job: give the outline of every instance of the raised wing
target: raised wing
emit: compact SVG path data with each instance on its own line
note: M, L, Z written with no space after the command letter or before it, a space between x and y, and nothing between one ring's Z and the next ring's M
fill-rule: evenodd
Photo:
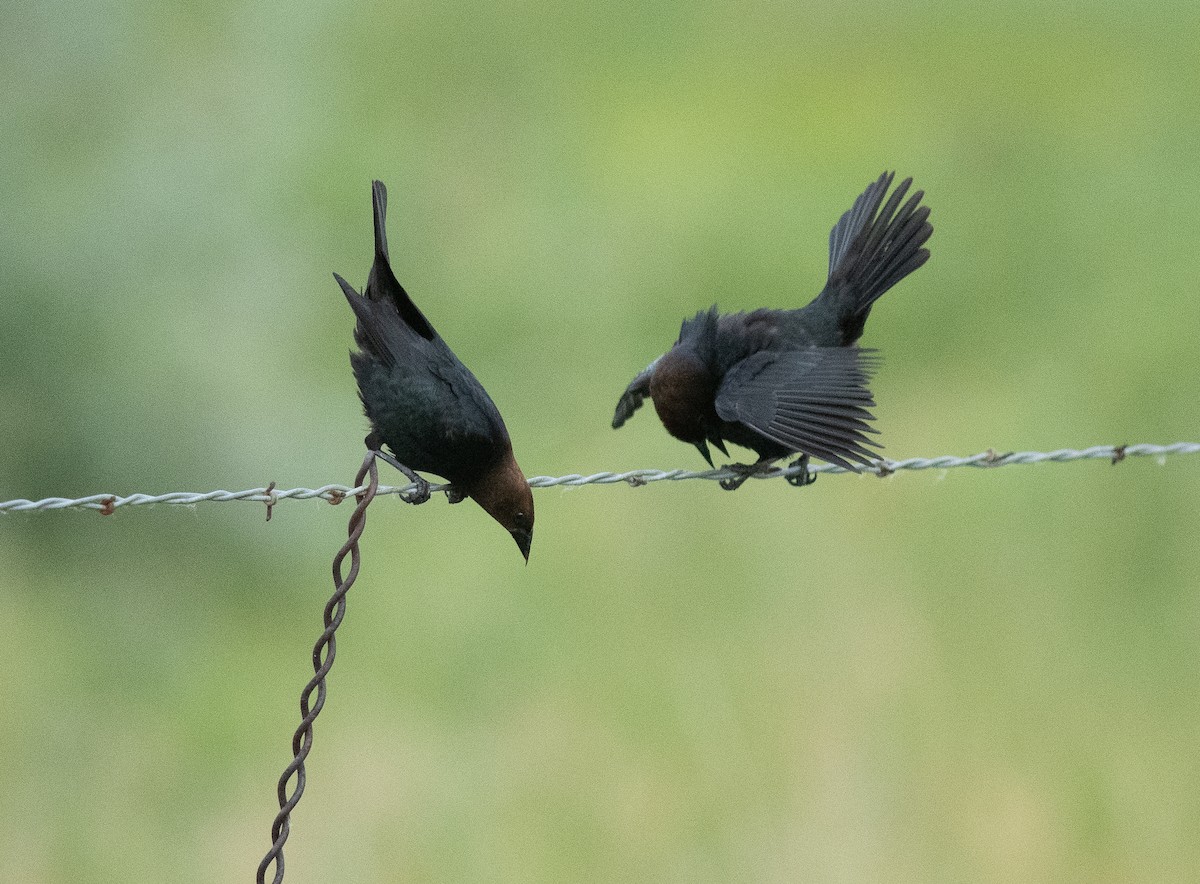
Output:
M875 405L867 384L879 361L875 351L849 347L814 347L796 350L762 351L743 360L727 373L714 400L717 413L723 420L742 423L768 439L791 450L811 455L851 470L870 465L877 455L867 446L879 447L866 434L878 433L868 423L875 418L868 409Z

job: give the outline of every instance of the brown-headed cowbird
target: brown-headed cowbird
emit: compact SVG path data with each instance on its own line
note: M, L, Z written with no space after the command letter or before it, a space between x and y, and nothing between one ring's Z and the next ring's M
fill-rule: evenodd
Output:
M822 291L807 307L791 310L758 309L749 313L719 314L716 306L684 321L676 344L634 379L620 399L612 424L617 429L650 397L665 428L672 436L696 446L711 466L708 442L726 454L725 441L755 450L760 459L754 465L729 465L739 476L720 483L731 491L749 476L769 469L775 460L800 452L797 464L806 467L810 455L853 470L870 465L874 416L867 410L875 404L867 385L877 362L875 351L856 348L872 304L896 283L926 262L930 252L922 247L932 234L928 208L920 205L924 193L918 190L900 207L912 179L902 181L883 204L894 175L886 172L863 192L830 232L829 275ZM816 477L804 470L792 483L807 485Z
M429 484L413 471L436 473L452 483L451 503L470 496L512 535L527 562L533 536L534 508L531 490L513 455L510 438L499 411L475 376L457 357L408 296L390 267L385 227L387 191L381 181L372 182L375 256L364 294L360 294L339 275L334 274L357 318L354 340L362 350L350 356L364 410L373 428L365 444L419 485L412 502L419 503L429 499ZM394 457L380 450L386 443Z

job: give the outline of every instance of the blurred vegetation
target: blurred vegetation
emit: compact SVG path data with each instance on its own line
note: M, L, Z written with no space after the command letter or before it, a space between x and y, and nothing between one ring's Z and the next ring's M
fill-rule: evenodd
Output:
M725 309L801 305L821 287L829 226L883 168L914 176L934 210L933 260L877 305L864 342L887 354L875 391L890 457L1198 438L1199 6L1181 3L542 4L25 2L0 12L0 414L0 498L323 484L353 477L365 431L347 362L352 318L329 273L363 284L370 260L369 178L391 187L391 246L400 279L500 404L529 474L701 465L647 413L613 434L610 410L630 377L672 342L681 318L717 300ZM288 854L289 881L1186 881L1200 876L1200 552L1196 547L1200 462L1184 459L822 479L806 491L760 482L728 495L708 483L541 491L531 565L478 508L376 502ZM0 602L6 614L0 737L0 880L28 882L245 881L266 849L275 794L349 508L283 501L268 525L254 504L10 515L0 518Z

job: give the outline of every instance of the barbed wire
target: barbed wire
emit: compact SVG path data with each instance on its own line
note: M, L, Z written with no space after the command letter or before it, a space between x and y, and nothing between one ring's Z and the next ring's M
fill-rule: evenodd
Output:
M38 500L17 499L0 502L0 513L83 508L109 515L121 507L157 504L190 506L205 502L244 501L266 503L269 509L282 500L291 499L300 500L321 499L336 504L366 491L366 486L353 487L331 484L315 488L277 489L272 485L239 491L171 492L155 495L136 493L125 496L101 493L79 498L50 497ZM881 459L863 474L886 476L905 470L942 470L961 467L989 468L1097 459L1110 460L1113 464L1131 457L1159 457L1200 453L1200 442L1179 442L1171 444L1096 445L1088 448L998 453L994 449L968 456L945 456L896 460ZM725 468L705 471L639 469L630 471L531 477L527 480L533 489L622 484L636 487L660 481L703 480L718 481L740 476ZM756 479L776 479L794 476L804 472L802 467L784 467L751 476ZM406 495L417 489L411 484L378 487L377 495L393 494ZM808 472L837 474L855 471L831 464L808 465ZM431 484L430 491L446 491L450 486L445 484Z

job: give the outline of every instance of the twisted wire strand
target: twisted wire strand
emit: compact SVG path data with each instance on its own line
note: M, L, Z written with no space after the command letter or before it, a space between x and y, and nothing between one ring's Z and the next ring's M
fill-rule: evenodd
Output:
M95 494L80 498L51 497L38 500L18 499L0 502L0 513L38 511L77 508L95 510L110 516L117 508L153 504L193 505L204 502L250 501L267 504L268 510L283 499L303 500L321 499L337 505L348 497L362 495L368 486L324 485L318 488L275 489L273 485L240 491L172 492L156 495L136 493L127 496ZM1001 453L991 450L968 456L948 456L877 461L875 467L864 472L884 477L903 470L947 469L961 467L988 468L1097 459L1110 460L1113 464L1131 457L1155 457L1163 459L1169 456L1200 453L1200 442L1178 442L1171 444L1098 445L1082 449L1060 449L1046 452L1032 451ZM706 471L639 469L630 471L531 477L528 481L532 488L568 487L621 484L637 487L654 482L698 479L714 481L737 477L732 471L720 468ZM775 479L798 475L802 469L786 467L751 477L758 479ZM407 495L416 490L415 484L397 486L379 486L374 493ZM854 472L832 464L815 464L808 467L810 473L839 473ZM445 491L449 485L431 484L430 491Z
M257 868L257 884L265 884L267 871L274 862L275 872L271 884L281 884L284 876L284 861L283 848L290 833L290 815L302 797L306 782L305 762L313 743L312 725L324 706L327 691L326 678L332 668L336 654L335 634L345 615L347 593L359 573L360 557L358 542L365 528L367 508L378 492L378 470L374 452L369 450L355 479L357 505L349 520L348 539L335 555L332 568L335 591L325 606L323 613L324 629L313 648L312 657L314 676L300 692L301 721L292 738L293 759L286 767L278 782L277 795L280 809L271 826L272 845ZM342 565L348 555L350 559L349 572L343 577ZM288 786L294 774L295 778L294 790L288 795ZM362 487L363 478L369 475L369 482ZM315 690L316 698L309 704ZM268 508L274 503L268 499Z

